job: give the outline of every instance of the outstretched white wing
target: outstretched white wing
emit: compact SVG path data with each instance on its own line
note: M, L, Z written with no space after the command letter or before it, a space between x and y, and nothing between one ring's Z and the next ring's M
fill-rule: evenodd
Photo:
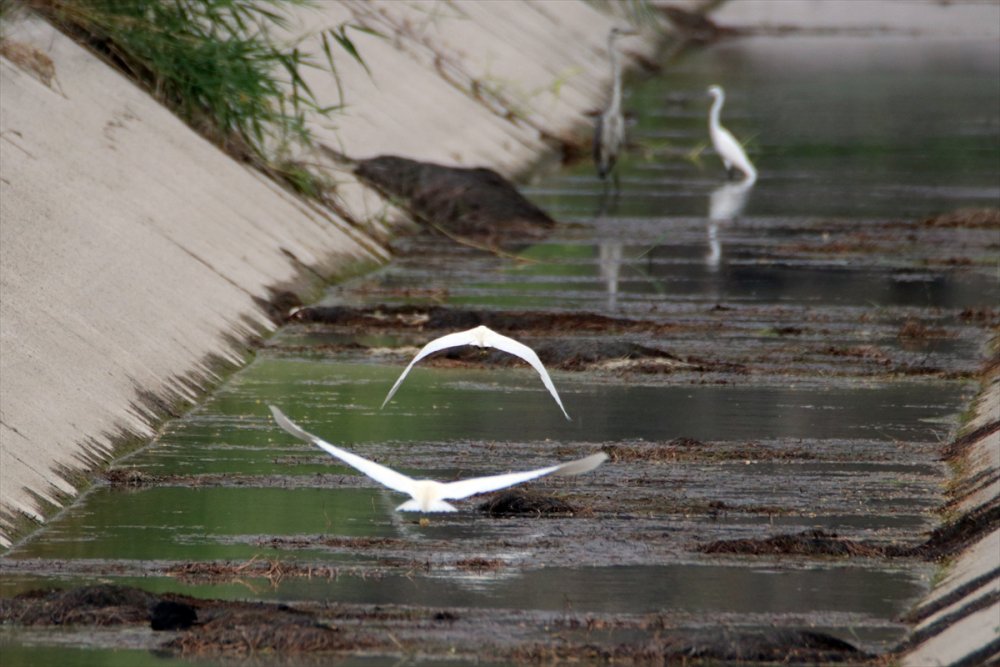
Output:
M490 330L487 340L490 346L521 358L532 366L540 376L544 385L556 401L568 421L570 418L563 405L556 389L548 373L535 352L529 347L513 339L497 333Z
M474 344L475 340L471 333L474 330L468 330L443 336L431 341L425 345L413 359L400 376L390 390L381 407L383 408L391 399L409 372L416 363L427 356L441 350L453 347Z
M573 475L585 473L596 468L608 458L607 453L600 452L587 457L558 465L529 471L474 478L443 484L442 498L457 500L481 493L493 491L518 484L550 474L567 475Z
M284 430L295 437L315 445L388 488L407 494L412 495L416 482L410 478L389 468L332 445L302 429L289 419L276 406L269 406L276 423Z

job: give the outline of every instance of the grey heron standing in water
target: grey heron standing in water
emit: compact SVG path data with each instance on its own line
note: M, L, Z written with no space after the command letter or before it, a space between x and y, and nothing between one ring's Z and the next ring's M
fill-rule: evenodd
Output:
M612 91L609 106L597 119L593 146L595 163L599 177L603 180L613 169L620 150L625 140L625 123L621 107L622 92L621 87L621 65L615 43L618 36L638 34L634 30L617 27L611 27L608 37L608 47L612 72Z
M709 115L709 124L710 136L715 150L723 162L727 172L731 175L735 168L744 173L744 184L751 185L757 180L757 172L747 156L741 145L729 131L721 125L720 120L721 109L724 103L725 97L723 89L717 85L708 87L708 94L714 98Z

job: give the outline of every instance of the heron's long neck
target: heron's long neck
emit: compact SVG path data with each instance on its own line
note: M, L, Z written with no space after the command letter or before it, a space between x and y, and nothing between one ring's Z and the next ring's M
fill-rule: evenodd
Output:
M721 92L716 96L710 111L710 129L717 130L720 126L720 115L724 100L724 94Z
M615 46L614 40L609 40L609 45L612 73L612 94L609 109L610 112L616 113L620 110L622 93L621 88L621 66Z

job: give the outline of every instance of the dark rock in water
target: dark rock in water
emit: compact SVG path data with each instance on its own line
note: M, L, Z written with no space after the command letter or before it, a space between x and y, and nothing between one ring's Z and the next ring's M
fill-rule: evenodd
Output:
M533 494L520 490L511 490L496 495L478 506L477 510L492 516L536 516L554 514L575 514L578 509L567 503L555 498Z
M402 202L417 220L459 235L479 237L541 237L555 225L553 219L521 195L514 186L496 172L483 168L455 168L393 156L380 156L358 162L355 172L361 179L390 199Z
M188 629L197 622L197 613L194 607L184 603L168 600L163 600L156 604L150 612L150 620L151 628L155 631L163 631Z

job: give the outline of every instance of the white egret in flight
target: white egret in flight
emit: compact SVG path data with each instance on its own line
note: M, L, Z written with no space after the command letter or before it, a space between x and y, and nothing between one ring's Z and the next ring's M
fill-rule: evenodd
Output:
M463 499L477 494L499 490L547 475L577 475L593 470L608 458L606 453L600 452L584 458L553 466L522 472L515 472L444 483L432 480L417 480L333 445L302 429L289 419L276 406L269 406L276 423L292 436L313 444L390 489L410 495L411 499L398 506L396 511L443 512L454 512L458 509L446 501Z
M612 27L608 36L608 44L612 73L612 92L609 107L598 117L595 130L593 146L594 158L599 177L603 179L613 170L619 152L625 141L625 123L621 107L622 96L621 81L621 67L615 43L618 36L638 34L634 30Z
M751 163L741 145L729 131L720 125L720 114L725 98L724 90L716 84L708 88L708 92L714 99L709 116L709 127L711 139L715 150L722 160L727 171L731 173L734 168L740 170L744 175L744 183L753 184L757 178L757 171Z
M426 344L413 359L390 390L381 407L383 408L391 399L411 369L418 361L435 352L449 348L470 345L474 345L481 348L494 348L521 358L532 366L540 376L544 385L556 401L568 421L570 418L548 373L535 352L529 347L515 340L497 333L485 326L480 325L472 329L442 336Z

